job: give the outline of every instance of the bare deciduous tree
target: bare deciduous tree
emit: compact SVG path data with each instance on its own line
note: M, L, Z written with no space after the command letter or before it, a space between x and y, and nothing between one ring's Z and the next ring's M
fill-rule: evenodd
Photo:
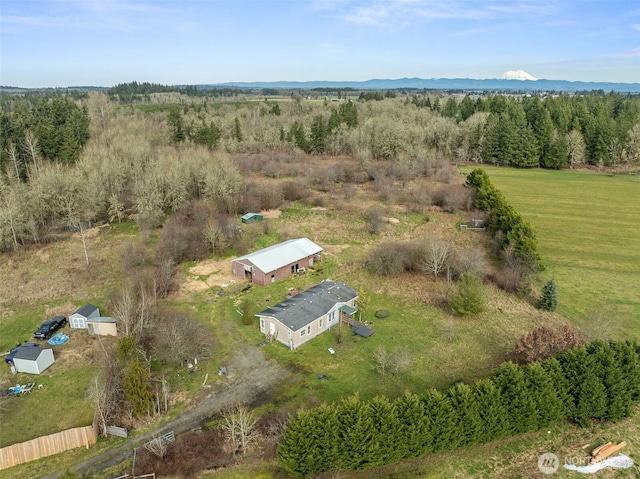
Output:
M450 254L450 244L446 242L436 239L427 237L424 242L424 255L422 260L419 265L419 269L426 273L433 274L437 280L438 275L444 271Z
M409 352L404 348L400 348L392 352L389 351L381 345L374 352L375 368L383 377L388 372L394 375L407 369L411 363L411 357Z
M245 453L259 441L259 432L256 426L256 419L251 411L245 406L239 405L226 411L223 416L223 422L221 427L230 450L235 453L238 452Z
M31 160L33 165L33 177L37 177L39 174L39 166L40 152L38 146L38 141L36 136L31 131L27 130L25 133L23 144L23 148Z
M146 449L153 454L162 459L167 453L168 447L169 442L165 440L162 436L155 436L152 440L144 444L145 449Z
M99 427L102 434L106 437L106 428L110 421L114 419L120 407L122 398L121 375L117 367L117 363L111 354L105 354L105 366L102 372L95 376L89 387L89 396L93 402L95 407Z

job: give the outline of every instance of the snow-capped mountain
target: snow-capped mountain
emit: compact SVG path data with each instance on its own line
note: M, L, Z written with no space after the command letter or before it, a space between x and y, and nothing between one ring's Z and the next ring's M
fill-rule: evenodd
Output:
M515 70L517 71L510 70L501 75L499 79L510 80L525 80L536 81L537 79L528 73L522 70Z

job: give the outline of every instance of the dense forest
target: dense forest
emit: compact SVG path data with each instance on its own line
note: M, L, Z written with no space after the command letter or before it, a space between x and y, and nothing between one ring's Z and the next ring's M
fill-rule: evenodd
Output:
M508 96L440 95L431 91L410 95L400 92L372 93L351 98L308 100L297 93L280 100L241 96L230 99L191 96L156 85L135 83L114 87L113 95L133 95L135 103L123 106L101 91L84 95L55 93L3 96L0 117L0 248L13 249L22 244L46 240L53 227L77 227L100 218L114 222L129 217L148 229L160 224L165 213L176 210L192 199L213 198L224 213L246 212L247 203L240 198L248 175L255 171L271 177L296 177L327 191L339 184L376 179L371 165L381 161L394 165L393 176L403 181L419 176L436 162L492 164L508 166L558 168L588 166L627 169L640 165L640 97L593 91L588 95ZM357 171L327 171L308 178L309 170L300 160L304 155L335 156L352 159Z

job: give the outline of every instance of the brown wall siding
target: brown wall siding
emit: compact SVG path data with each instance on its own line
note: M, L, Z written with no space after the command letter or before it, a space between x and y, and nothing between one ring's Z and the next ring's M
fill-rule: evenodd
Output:
M314 255L309 256L288 264L274 271L268 272L264 272L255 267L253 272L252 281L253 283L264 286L271 283L271 275L275 275L275 281L279 281L291 275L291 267L297 264L299 268L303 268L308 269L313 262ZM243 260L241 261L233 261L232 266L232 271L234 276L244 279L244 264L253 265L250 260Z
M96 435L93 426L87 426L70 429L21 443L13 445L0 449L0 469L5 469L20 464L63 452L69 449L95 444L96 440Z

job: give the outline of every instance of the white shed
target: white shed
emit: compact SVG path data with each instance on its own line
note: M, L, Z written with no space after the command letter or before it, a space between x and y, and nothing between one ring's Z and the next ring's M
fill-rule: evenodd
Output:
M55 362L52 348L28 347L22 347L14 354L13 362L16 372L35 374L40 374Z
M110 317L98 317L86 320L87 326L88 334L117 336L117 319Z
M82 329L87 329L87 320L100 317L100 313L98 308L91 304L86 304L78 309L78 310L69 316L69 323L71 328Z

